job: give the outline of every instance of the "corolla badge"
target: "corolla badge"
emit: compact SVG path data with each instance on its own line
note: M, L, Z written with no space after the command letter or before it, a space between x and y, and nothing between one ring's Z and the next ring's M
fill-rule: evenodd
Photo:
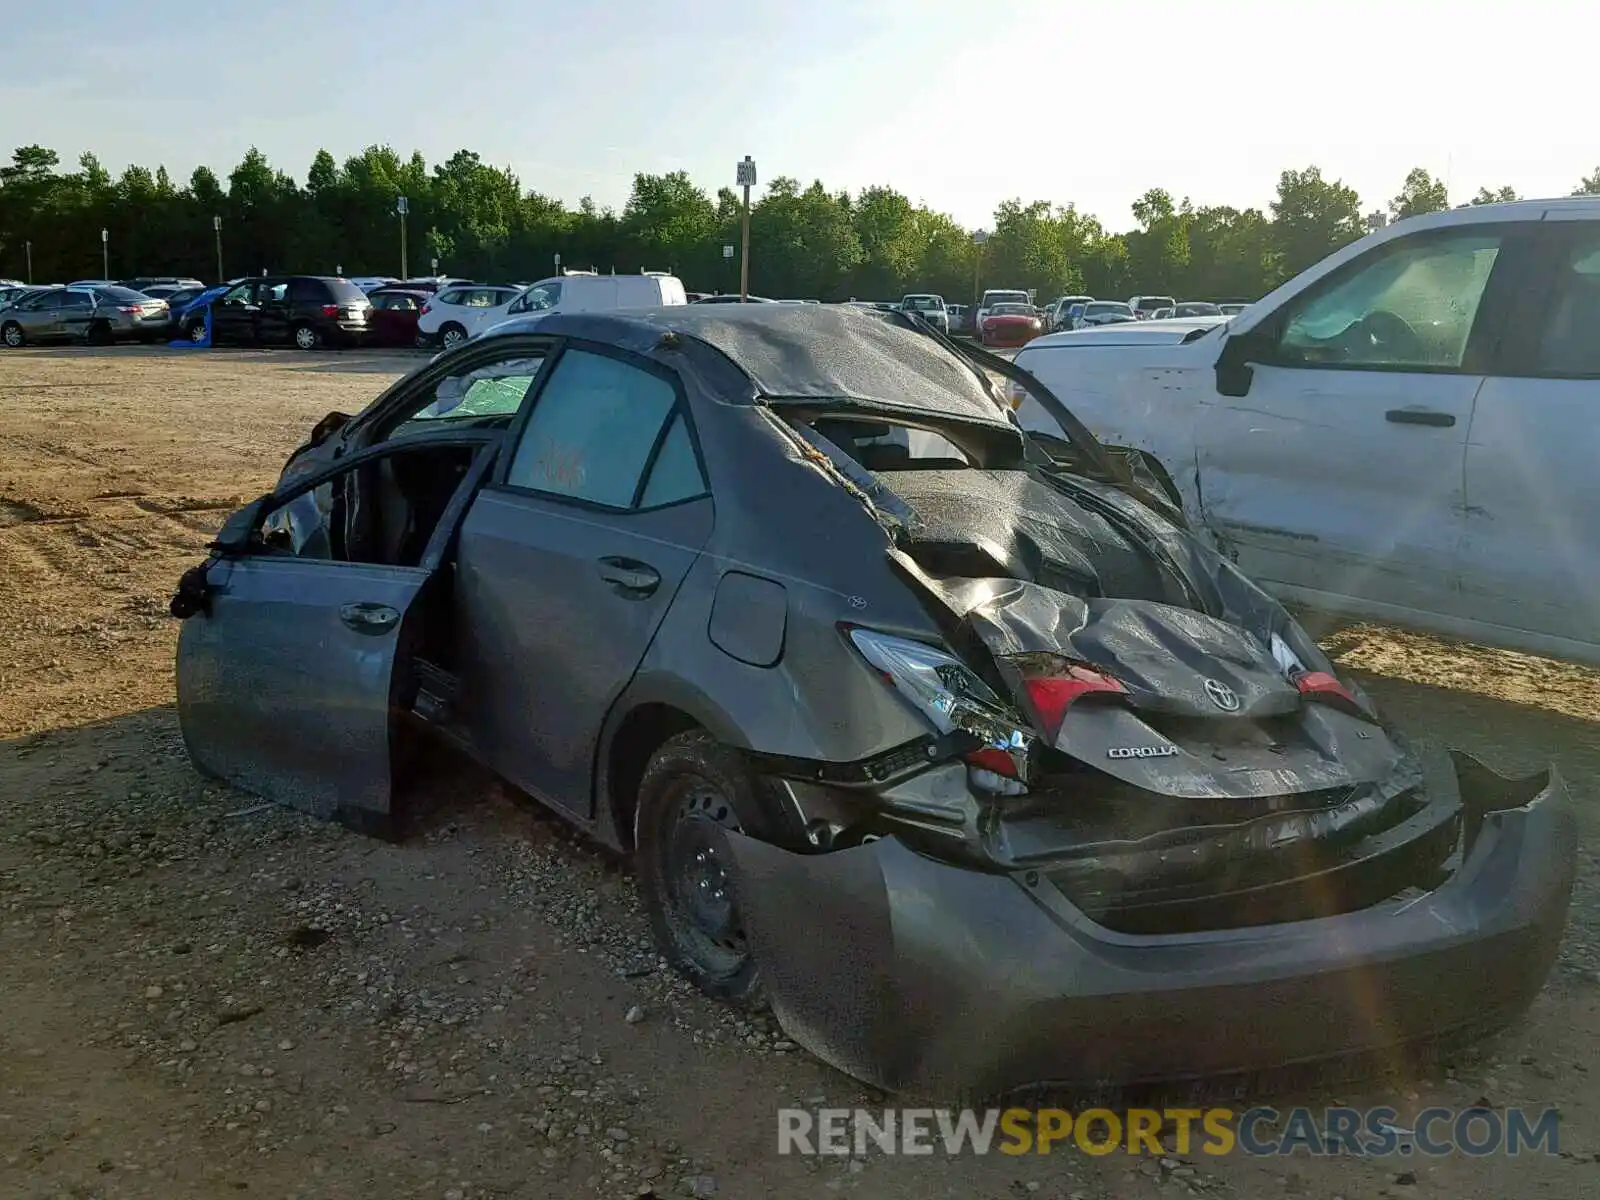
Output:
M1236 693L1229 687L1218 680L1209 678L1204 681L1204 690L1212 702L1221 710L1227 712L1237 712L1240 707L1240 700Z
M1176 756L1179 752L1178 747L1168 744L1163 745L1113 747L1108 749L1107 756L1113 759L1131 759Z

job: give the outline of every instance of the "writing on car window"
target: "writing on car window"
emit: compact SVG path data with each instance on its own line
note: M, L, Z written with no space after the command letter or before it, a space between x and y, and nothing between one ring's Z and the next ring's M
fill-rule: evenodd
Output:
M703 494L704 486L682 418L676 414L677 392L666 377L606 356L571 349L562 356L535 403L507 472L507 484L623 509L634 507L636 494L652 507ZM645 487L640 489L647 470L652 473Z

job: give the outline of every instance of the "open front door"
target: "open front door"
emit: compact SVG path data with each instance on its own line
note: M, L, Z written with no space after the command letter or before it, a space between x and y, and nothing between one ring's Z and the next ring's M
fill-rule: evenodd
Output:
M465 506L493 456L492 440L459 437L387 443L242 511L225 527L201 585L189 592L201 607L186 619L178 643L177 682L180 722L188 750L199 768L269 800L359 825L382 827L390 814L395 722L410 702L410 657L426 644L438 592L432 585Z

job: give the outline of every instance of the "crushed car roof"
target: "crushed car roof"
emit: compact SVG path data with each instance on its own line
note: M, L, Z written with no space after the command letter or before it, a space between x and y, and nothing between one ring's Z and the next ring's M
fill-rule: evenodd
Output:
M846 400L894 409L932 411L957 419L1009 426L1009 421L969 365L925 335L907 327L897 315L833 305L686 305L600 313L557 314L533 322L515 320L496 324L485 336L530 332L639 346L656 344L667 331L701 341L723 354L751 379L760 398L772 402L822 402Z

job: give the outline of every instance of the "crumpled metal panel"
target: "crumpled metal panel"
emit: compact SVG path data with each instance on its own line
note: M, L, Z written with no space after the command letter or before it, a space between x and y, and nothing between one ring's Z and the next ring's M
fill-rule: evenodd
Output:
M1511 1021L1529 1005L1551 967L1561 935L1575 870L1577 825L1565 785L1552 771L1536 793L1505 796L1463 770L1462 803L1488 812L1459 869L1435 891L1325 918L1194 934L1123 935L1097 925L1072 906L1037 870L996 875L935 861L892 837L826 854L795 854L734 833L726 834L740 910L775 1014L787 1035L842 1072L886 1090L942 1099L989 1098L1036 1086L1130 1084L1250 1072L1373 1050L1397 1060L1413 1038L1484 1033Z

